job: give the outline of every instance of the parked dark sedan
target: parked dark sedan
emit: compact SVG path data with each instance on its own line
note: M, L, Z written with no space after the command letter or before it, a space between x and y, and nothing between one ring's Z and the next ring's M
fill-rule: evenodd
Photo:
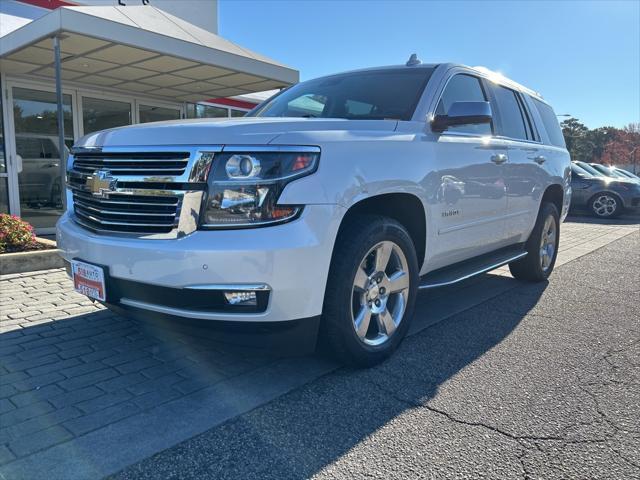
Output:
M629 180L607 177L589 165L582 162L572 162L572 196L571 207L586 209L596 217L605 218L613 218L621 214L626 209L637 208L640 204L640 184Z

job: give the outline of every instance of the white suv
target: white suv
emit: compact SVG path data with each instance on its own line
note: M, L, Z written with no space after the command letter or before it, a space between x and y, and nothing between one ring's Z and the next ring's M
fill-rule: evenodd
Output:
M554 111L540 95L488 70L453 64L421 64L413 59L405 65L361 70L308 81L284 90L239 119L177 121L137 125L89 134L78 142L68 163L67 212L57 224L58 243L68 264L77 290L127 314L190 318L228 328L272 325L283 331L291 327L315 341L315 333L344 361L367 366L383 360L397 347L409 329L418 290L447 285L508 263L515 278L532 281L545 280L553 269L558 248L559 228L570 203L570 161Z

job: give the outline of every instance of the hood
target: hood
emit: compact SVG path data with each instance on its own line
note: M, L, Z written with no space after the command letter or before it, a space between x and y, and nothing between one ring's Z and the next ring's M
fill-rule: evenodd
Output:
M232 119L204 119L180 120L140 124L100 131L82 137L75 145L79 147L129 146L194 145L221 145L228 144L249 145L268 144L281 134L295 132L358 131L394 131L397 125L396 120L357 120L306 118L274 118L244 117Z
M640 187L640 184L630 179L628 180L621 179L609 177L595 177L588 179L582 179L582 181L586 181L592 183L601 185L603 187L614 190L618 189L622 189L627 190L631 188Z

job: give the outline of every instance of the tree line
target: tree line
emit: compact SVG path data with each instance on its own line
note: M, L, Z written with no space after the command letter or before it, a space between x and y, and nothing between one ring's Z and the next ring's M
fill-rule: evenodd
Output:
M567 148L573 160L599 163L616 166L640 173L640 123L631 123L622 128L610 127L609 126L590 129L577 119L573 117L563 121L561 125Z

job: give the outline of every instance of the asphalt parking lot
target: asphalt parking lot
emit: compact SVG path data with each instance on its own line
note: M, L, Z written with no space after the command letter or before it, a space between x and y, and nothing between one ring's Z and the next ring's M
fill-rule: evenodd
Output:
M457 286L420 296L413 333L395 357L377 368L354 372L317 357L287 358L220 345L201 331L186 331L166 325L137 322L113 315L72 292L63 271L0 277L0 473L7 478L96 478L114 473L117 478L327 478L362 477L395 478L485 477L640 478L640 423L638 419L640 364L640 235L635 222L588 223L580 219L564 224L558 267L548 284L526 285L515 281L502 269Z

